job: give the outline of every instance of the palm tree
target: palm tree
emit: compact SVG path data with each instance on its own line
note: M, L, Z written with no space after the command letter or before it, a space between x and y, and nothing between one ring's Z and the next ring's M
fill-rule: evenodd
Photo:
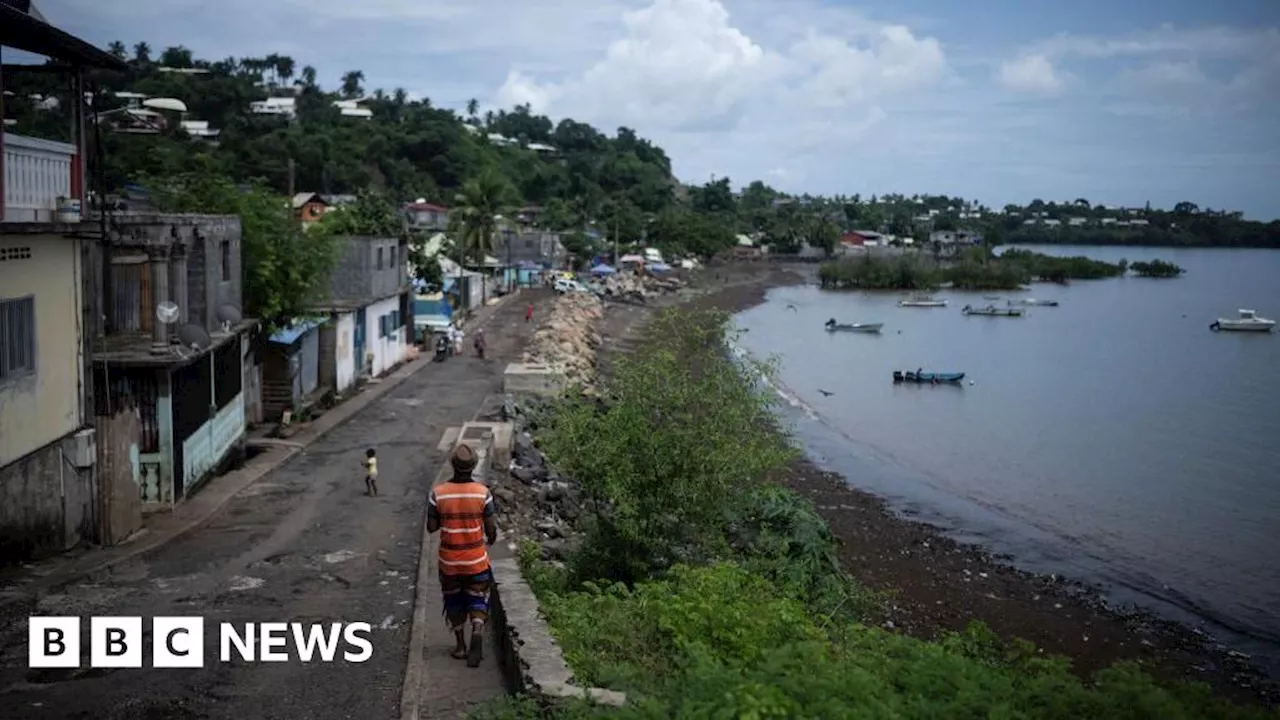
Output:
M347 98L354 98L358 97L363 93L363 89L360 83L365 79L362 71L354 70L346 73L342 76L341 89L343 95Z
M139 42L134 45L134 51L135 61L140 64L145 64L150 62L150 54L151 50L149 45L145 42Z
M476 120L478 112L478 101L473 98L468 100L466 107L468 117L474 122Z
M126 47L124 43L120 41L114 41L109 44L108 49L112 55L119 59L124 59L126 56Z
M300 82L305 88L315 87L317 76L317 72L315 68L308 65L302 69Z
M486 255L492 252L494 238L497 232L500 217L519 202L516 191L506 179L492 171L488 171L464 183L449 214L449 220L459 256L459 278L468 259L482 264Z
M292 57L286 56L279 56L276 60L276 74L281 81L286 83L293 77L295 70L295 61Z

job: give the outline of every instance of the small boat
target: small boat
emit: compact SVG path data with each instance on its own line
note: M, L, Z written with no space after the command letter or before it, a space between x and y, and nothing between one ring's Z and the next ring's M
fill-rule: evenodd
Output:
M936 299L928 295L915 294L908 299L899 301L898 305L901 307L946 307L949 301L945 299Z
M824 326L827 332L845 331L850 332L875 333L879 333L884 323L857 323L847 324L837 323L833 317L827 321Z
M1008 305L1020 304L1026 306L1049 307L1058 307L1059 305L1058 301L1046 300L1039 300L1027 298L1016 301L1008 301Z
M1235 319L1220 318L1210 325L1210 329L1215 331L1268 332L1273 331L1277 321L1257 316L1256 311L1248 309L1238 309L1239 317Z
M959 384L963 379L966 373L937 373L918 371L893 371L893 383L902 383L935 384L948 383Z
M999 317L1023 317L1024 311L1020 308L999 308L993 305L989 305L982 308L974 308L967 304L962 310L962 314L967 315L973 315Z
M997 300L1001 299L1000 296L989 296L983 295L983 299L991 301Z

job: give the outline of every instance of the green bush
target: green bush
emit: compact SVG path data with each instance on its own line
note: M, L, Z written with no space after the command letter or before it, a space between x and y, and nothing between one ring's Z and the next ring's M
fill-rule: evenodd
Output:
M1262 709L1237 707L1216 698L1202 686L1163 688L1133 665L1116 665L1086 684L1072 674L1067 660L1043 657L1026 643L1005 645L981 624L933 643L850 622L824 632L819 619L803 601L781 595L765 579L735 564L721 563L709 567L675 567L667 579L642 583L631 591L618 584L545 598L544 608L569 660L584 681L628 690L633 704L622 710L596 709L597 714L623 718L895 718L929 720L937 718L995 718L1047 720L1086 718L1171 720L1276 718Z
M618 359L606 389L608 398L604 410L594 401L571 402L554 415L540 438L545 451L559 469L580 482L588 501L586 550L573 559L575 579L608 579L630 583L652 576L680 562L703 561L723 554L725 537L719 529L725 512L766 473L783 465L795 453L784 434L778 432L771 411L776 398L767 388L744 380L743 374L767 373L768 367L747 359L745 368L734 363L725 352L727 316L719 312L672 309L658 314L648 329L659 340L635 355Z

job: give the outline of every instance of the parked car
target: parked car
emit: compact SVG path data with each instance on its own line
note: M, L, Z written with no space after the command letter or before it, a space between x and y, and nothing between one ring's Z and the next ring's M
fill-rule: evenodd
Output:
M569 279L561 277L555 280L553 287L557 293L576 292L588 292L587 288L576 280Z

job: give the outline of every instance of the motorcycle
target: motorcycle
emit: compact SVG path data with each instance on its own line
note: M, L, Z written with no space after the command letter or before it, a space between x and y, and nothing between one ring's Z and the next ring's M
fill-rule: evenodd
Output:
M434 362L443 362L450 354L451 348L451 344L446 336L442 334L437 334L435 342L435 349Z

